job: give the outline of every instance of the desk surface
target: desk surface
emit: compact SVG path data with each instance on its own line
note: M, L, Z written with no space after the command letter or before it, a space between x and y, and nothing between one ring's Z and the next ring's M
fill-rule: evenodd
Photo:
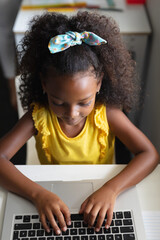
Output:
M120 172L126 165L66 165L68 166L62 165L47 165L49 166L43 165L26 165L24 166L17 166L18 169L25 175L34 181L57 181L61 180L66 181L73 181L82 180L97 179L108 180ZM153 172L140 183L137 186L138 194L142 211L146 210L153 211L160 211L160 189L159 185L160 181L160 164ZM3 218L5 206L6 197L6 193L7 193L4 189L0 188L0 233L1 233Z
M116 0L116 4L123 10L122 12L110 11L101 11L97 10L95 11L99 11L100 14L104 15L111 16L115 19L119 26L122 34L149 34L151 33L151 29L147 16L144 5L138 4L130 5L126 4L126 0ZM13 31L17 34L24 34L25 31L28 30L28 23L32 18L34 15L38 15L43 13L46 11L44 10L24 10L20 9L17 16L14 26ZM74 14L77 12L75 11L73 12L62 12L65 14L69 16ZM22 4L23 6L23 1Z

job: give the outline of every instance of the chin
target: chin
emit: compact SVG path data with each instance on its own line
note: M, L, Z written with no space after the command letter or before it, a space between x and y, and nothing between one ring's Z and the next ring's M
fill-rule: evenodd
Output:
M72 126L74 126L80 123L84 118L75 119L71 119L65 118L61 117L63 118L59 118L66 124Z

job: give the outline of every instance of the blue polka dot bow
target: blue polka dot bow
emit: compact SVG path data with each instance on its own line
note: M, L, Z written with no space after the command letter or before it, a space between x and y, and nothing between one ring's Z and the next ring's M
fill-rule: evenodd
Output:
M69 31L64 34L60 35L58 35L50 39L48 46L49 49L52 54L63 51L67 49L72 46L79 45L81 45L83 41L84 42L89 45L93 45L94 46L104 44L108 42L94 33L85 31L80 33L76 32Z

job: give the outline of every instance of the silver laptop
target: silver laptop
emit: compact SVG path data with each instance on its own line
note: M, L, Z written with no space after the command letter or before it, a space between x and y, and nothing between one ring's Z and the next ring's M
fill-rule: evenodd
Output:
M83 216L78 214L82 202L92 193L97 189L98 183L97 185L98 180L88 180L90 181L65 182L37 182L47 189L55 193L66 203L69 208L71 213L72 225L66 230L68 231L57 237L52 228L49 234L44 230L35 207L28 201L12 193L8 193L5 212L2 233L1 240L134 240L146 240L141 211L137 194L136 187L133 187L121 194L116 201L112 223L109 229L105 229L105 220L99 233L95 232L93 228L88 228L83 221Z

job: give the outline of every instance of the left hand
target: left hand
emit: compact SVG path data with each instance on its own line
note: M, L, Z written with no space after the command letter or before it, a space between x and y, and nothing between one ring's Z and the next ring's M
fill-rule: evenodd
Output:
M115 192L106 184L99 189L91 195L85 200L81 206L80 210L80 214L83 214L84 216L84 222L88 224L88 227L93 227L96 219L95 231L99 231L101 227L107 212L107 220L104 227L109 228L110 225L112 220L113 215L113 211L115 202L117 196Z

